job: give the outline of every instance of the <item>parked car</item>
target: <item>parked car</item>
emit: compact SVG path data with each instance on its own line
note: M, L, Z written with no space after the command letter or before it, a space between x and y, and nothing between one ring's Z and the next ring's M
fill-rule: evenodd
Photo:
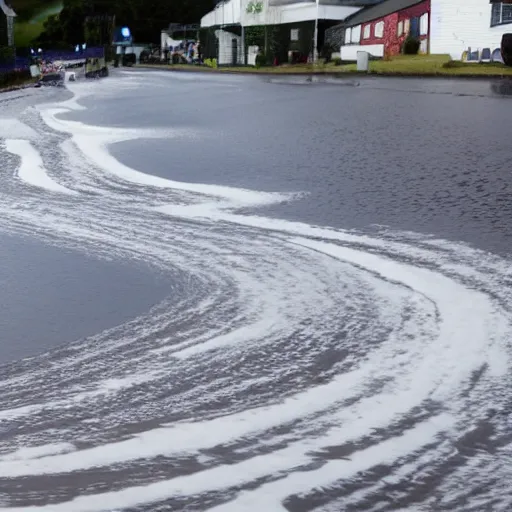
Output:
M507 33L502 36L501 47L501 53L504 63L508 66L512 66L512 33Z
M134 53L124 53L122 61L122 65L126 67L130 67L136 64L136 54Z
M160 47L148 47L142 51L140 55L140 64L157 64L161 62Z

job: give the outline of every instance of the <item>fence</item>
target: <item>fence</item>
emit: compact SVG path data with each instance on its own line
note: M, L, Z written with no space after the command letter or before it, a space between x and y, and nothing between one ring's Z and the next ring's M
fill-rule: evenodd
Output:
M105 54L105 49L101 47L93 47L78 51L68 50L46 50L39 52L33 52L30 57L26 56L16 56L16 50L11 47L0 47L0 71L11 71L17 69L28 69L33 61L39 59L47 61L70 61L91 58L102 58Z
M94 47L76 50L46 50L39 52L33 52L30 57L24 57L16 56L16 51L12 48L0 47L0 87L6 86L27 80L30 76L30 66L34 63L39 63L43 73L55 70L54 62L59 62L63 63L68 62L102 59L105 55L105 49L101 47Z
M73 50L45 50L33 54L33 58L36 58L48 61L66 61L81 60L89 58L101 58L105 56L105 51L103 47L88 47L85 49L80 49L79 51Z
M29 69L30 64L28 59L24 58L16 58L12 61L8 61L0 62L0 74L3 73L16 70L20 70Z
M30 77L29 64L30 66L28 59L16 57L15 50L11 47L0 47L0 88L12 85L26 80Z

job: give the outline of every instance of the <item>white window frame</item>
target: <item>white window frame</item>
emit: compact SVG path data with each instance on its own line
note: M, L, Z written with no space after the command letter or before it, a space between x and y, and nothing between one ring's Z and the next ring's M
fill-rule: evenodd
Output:
M364 26L363 33L363 39L370 39L371 35L371 24L367 24Z
M403 20L403 34L407 36L410 32L410 28L411 22L409 18Z
M491 9L491 24L490 22L491 27L502 25L511 24L512 22L511 20L503 21L503 10L504 6L509 7L511 7L511 4L509 4L502 2L496 2L492 4ZM493 22L493 13L494 7L499 5L499 18L500 19L495 22Z
M420 23L419 21L420 27L420 36L424 36L428 35L429 29L429 15L428 13L424 13L420 18Z
M349 44L352 42L351 39L352 33L352 29L351 27L347 27L345 31L345 44Z
M298 28L294 28L290 30L290 41L299 41L299 30Z
M374 37L380 39L384 37L384 21L379 21L381 22L376 23L374 29Z
M361 25L357 25L357 26L352 27L352 33L351 42L354 43L360 43L361 39Z
M403 35L404 33L404 23L403 21L399 21L397 25L397 36L399 37Z

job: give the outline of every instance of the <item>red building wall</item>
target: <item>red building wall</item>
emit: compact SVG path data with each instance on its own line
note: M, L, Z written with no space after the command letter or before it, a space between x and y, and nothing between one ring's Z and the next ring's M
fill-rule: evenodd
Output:
M426 0L409 8L391 14L382 18L376 19L361 25L361 36L360 45L367 45L384 44L384 55L395 55L400 54L401 46L408 34L404 34L398 37L398 23L415 17L419 17L426 13L430 14L430 0ZM384 21L384 34L383 38L376 38L374 29L376 24L381 21ZM367 25L370 25L370 37L364 40L364 30ZM428 39L430 34L420 36L420 40Z

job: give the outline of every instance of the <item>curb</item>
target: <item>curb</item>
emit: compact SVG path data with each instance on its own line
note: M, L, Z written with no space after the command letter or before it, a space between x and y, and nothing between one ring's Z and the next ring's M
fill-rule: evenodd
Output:
M8 86L4 88L0 88L0 94L10 92L27 89L28 88L32 88L34 84L35 83L27 83L29 84L18 85Z
M271 77L288 76L323 76L332 78L355 77L417 78L467 79L474 80L482 80L497 79L512 80L512 74L484 74L452 73L448 74L442 73L413 73L391 72L369 72L347 71L343 72L321 71L267 72L262 71L218 69L191 66L191 69L181 68L174 69L170 67L159 66L135 65L134 69L141 69L165 71L177 73L191 73L240 75Z

